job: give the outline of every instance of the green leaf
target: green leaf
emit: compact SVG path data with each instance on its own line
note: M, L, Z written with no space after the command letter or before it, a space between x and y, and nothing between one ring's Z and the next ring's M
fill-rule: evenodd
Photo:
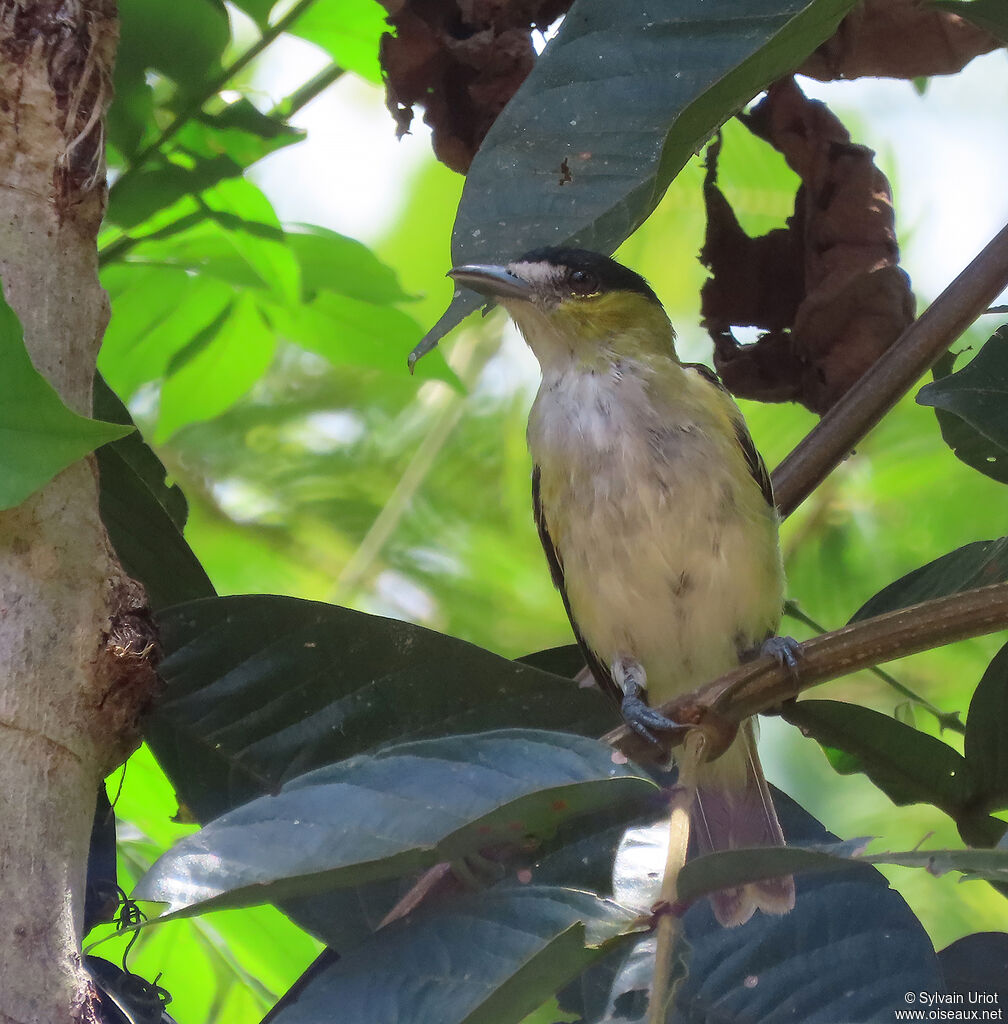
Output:
M153 609L181 602L214 595L213 585L182 535L187 513L185 498L177 485L167 485L164 466L136 431L101 448L97 451L100 485L99 498L101 516L120 561L129 575L143 584ZM95 381L95 411L107 420L133 426L127 409L99 375Z
M917 402L922 405L934 407L943 436L959 459L1000 482L1008 482L1008 327L1002 327L990 338L976 356L963 368L924 386L917 395Z
M128 252L129 264L142 263L192 271L201 277L212 276L236 285L268 290L282 303L296 305L300 302L300 271L294 255L288 247L284 233L268 200L258 188L243 178L221 182L201 195L198 213L189 212L169 220L135 242Z
M100 446L130 433L131 428L87 418L70 410L45 378L35 369L24 345L21 326L17 317L0 295L0 454L0 510L15 507L46 484L59 472Z
M1008 8L1003 0L951 0L935 0L934 7L962 17L970 21L979 28L1003 40L1008 42Z
M320 291L327 290L367 303L386 304L408 300L410 296L404 292L393 269L383 262L363 243L323 227L307 224L294 224L287 227L286 241L300 264L304 300L309 301Z
M399 1024L494 1024L522 1020L555 992L599 958L612 942L632 927L631 915L618 905L587 892L535 885L525 887L501 886L479 894L464 896L397 922L376 934L371 940L326 965L286 1000L274 1024L330 1024L334 1005L339 1007L340 1020L349 1024L395 1021Z
M106 267L101 280L110 291L113 279L125 286L112 293L112 316L98 359L98 367L116 393L130 397L144 384L156 380L165 374L173 358L203 332L220 319L232 299L232 290L219 280L197 278L178 267L119 266Z
M1004 645L991 661L973 696L967 717L964 747L967 764L981 806L987 812L1008 809L1008 681L1008 645Z
M406 374L406 357L423 332L414 319L392 306L373 304L331 292L322 292L312 302L290 309L272 308L269 315L278 336L323 356L335 365L345 364L375 368L400 375ZM443 377L449 376L445 369L439 368Z
M864 772L897 806L921 802L934 804L954 817L972 798L971 779L962 756L947 744L885 715L861 706L826 700L802 700L783 709L782 716L824 746L835 770L842 774Z
M155 438L162 441L186 424L211 419L227 409L251 388L265 372L272 360L275 348L275 338L264 322L252 297L242 293L236 300L232 311L201 350L168 377L161 390L161 400Z
M246 168L272 152L303 140L307 132L287 124L281 119L262 113L247 99L242 97L219 112L211 114L203 112L188 122L175 138L176 147L188 153L194 153L205 158L212 158L222 154L229 157L242 168Z
M907 574L886 587L866 602L850 619L851 623L903 608L928 600L1008 580L1008 536L994 540L975 542L959 548Z
M300 272L294 255L289 249L274 210L266 195L255 185L245 179L234 179L223 182L205 193L202 198L218 226L228 231L228 239L235 251L256 273L274 293L290 304L299 303L301 294ZM238 218L243 230L230 229L231 218ZM256 230L246 229L247 225L256 225Z
M389 31L384 12L373 0L320 0L309 7L287 31L316 44L328 53L336 64L376 84L382 84L382 73L378 58L379 41L383 33Z
M277 0L234 0L235 6L242 10L255 20L261 28L267 26L269 19L269 15Z
M120 160L129 161L143 145L152 140L156 130L154 92L142 68L117 61L113 79L115 94L106 119L109 142L118 152Z
M146 166L120 179L110 189L106 220L128 229L138 225L183 197L198 194L227 179L241 176L244 168L227 154L206 158L196 158L190 166L182 166L176 163L165 163L158 166Z
M538 246L569 244L610 253L652 213L673 178L715 129L774 80L798 66L805 56L831 35L853 0L735 0L714 4L700 0L657 0L644 6L633 0L577 0L551 43L487 135L468 173L453 232L452 257L455 263L508 261ZM474 308L471 293L457 296L423 345L430 347Z
M204 89L208 78L220 69L220 59L231 38L230 26L225 4L219 0L187 0L182 5L175 0L119 0L120 38L116 56L117 69L156 69L175 81L184 90L197 95Z
M261 797L222 816L163 855L137 887L134 897L168 903L168 913L202 912L213 907L246 906L408 874L489 847L510 845L551 834L561 822L654 790L652 781L612 762L612 749L598 741L549 732L512 730L423 741L397 746L318 769L287 783L277 795Z
M203 822L304 772L392 742L496 728L530 726L597 735L613 724L614 714L607 700L596 691L578 689L571 682L499 657L470 644L408 623L324 604L270 596L246 596L194 602L164 611L158 619L165 656L159 670L168 688L150 720L148 740L184 801Z

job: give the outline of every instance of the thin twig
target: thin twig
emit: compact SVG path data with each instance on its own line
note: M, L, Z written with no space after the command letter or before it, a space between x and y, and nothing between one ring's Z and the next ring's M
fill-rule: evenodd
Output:
M774 491L781 516L786 517L797 508L966 329L985 312L993 299L1008 285L1008 225L1001 230L981 252L822 419L773 472Z
M735 724L754 714L771 710L812 686L888 661L1008 628L1008 583L1001 583L931 600L864 620L809 640L800 645L802 655L794 673L772 656L765 656L740 666L683 696L662 705L658 710L674 721L688 725L715 726L723 733L724 723ZM653 761L668 755L623 726L607 734L602 739L634 758ZM669 747L682 740L682 731L666 740Z
M268 112L267 117L281 117L286 120L291 117L338 80L345 74L345 69L334 62L327 66L288 96L274 105Z

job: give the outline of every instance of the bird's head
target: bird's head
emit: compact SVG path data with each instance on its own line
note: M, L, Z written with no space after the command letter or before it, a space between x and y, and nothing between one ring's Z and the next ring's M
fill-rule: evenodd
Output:
M641 276L602 254L585 250L554 248L537 249L506 265L460 265L448 273L459 284L499 301L515 322L544 369L568 366L592 366L614 358L675 359L674 334L666 313L653 290Z

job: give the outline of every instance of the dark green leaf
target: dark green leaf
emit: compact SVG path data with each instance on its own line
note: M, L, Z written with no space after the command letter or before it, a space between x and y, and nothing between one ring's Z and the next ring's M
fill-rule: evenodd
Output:
M601 955L602 948L632 927L631 916L618 906L589 893L545 886L503 887L461 898L395 923L320 971L275 1019L275 1024L327 1024L333 1020L333 1007L339 1006L340 1021L350 1024L395 1021L399 1024L499 1024L524 1018Z
M824 746L835 769L843 775L863 771L895 804L932 803L953 816L968 804L972 796L969 774L963 757L947 744L885 715L861 706L826 700L803 700L784 708L782 716Z
M987 812L1008 809L1008 645L1005 645L990 663L973 696L967 717L964 748L967 764L981 807Z
M1003 40L1008 41L1008 7L1002 0L936 0L935 7L960 16L972 22L978 27Z
M549 732L511 730L422 741L397 746L318 769L287 783L276 796L264 796L223 815L164 854L138 886L134 897L168 903L168 912L201 912L215 907L251 905L408 874L489 847L508 845L551 834L565 820L590 813L653 790L652 781L612 762L612 749L598 741Z
M1001 483L1008 483L1008 453L1003 449L957 416L937 407L935 412L942 438L959 460L981 473Z
M938 956L949 991L959 993L967 1000L971 994L993 995L1000 1007L1008 1005L1008 934L1001 932L981 932L965 936L939 952Z
M25 348L19 320L0 295L0 445L0 509L13 508L50 481L60 471L105 443L126 436L131 428L89 419L70 410L45 378L35 369Z
M677 1007L693 1021L735 1020L772 1021L786 1014L792 1021L815 1022L890 1020L893 1007L904 1005L905 991L942 991L942 982L931 940L904 900L876 869L861 865L796 876L796 909L784 916L758 914L742 928L725 929L716 922L707 899L695 904L685 916L685 934L690 947L689 974L677 995ZM789 842L825 843L834 838L791 801L776 792L774 798Z
M164 465L135 432L101 448L97 452L100 481L99 499L101 516L120 561L129 575L143 584L153 609L214 594L213 586L182 535L187 513L186 503L179 486L166 484ZM132 425L129 413L100 376L95 379L95 411L108 421Z
M923 387L917 395L917 403L935 408L943 436L959 458L995 479L1008 482L1008 326L995 333L968 365Z
M694 903L684 917L688 975L676 991L676 1021L710 1024L732 1021L790 1021L813 1022L889 1020L893 1007L903 1005L906 991L943 992L942 977L928 935L901 897L877 870L863 863L847 866L836 863L835 870L796 875L796 908L784 916L758 914L740 928L724 928L716 921L706 898ZM627 1014L647 1004L642 985L649 979L654 956L653 937L637 939L629 956L619 950L583 975L563 996L560 1005L576 1010L587 1020L600 1020L614 997L620 994L619 1009ZM788 842L807 845L836 843L836 838L784 794L774 791L774 799Z
M1008 580L1008 536L994 540L970 543L915 570L889 585L866 602L850 619L852 623L929 600Z
M109 801L104 781L98 789L87 858L87 870L83 919L83 934L87 935L94 926L112 921L119 902L117 888L118 881L116 851L116 818Z
M559 675L572 679L585 668L585 659L577 645L571 644L529 654L517 659L522 663Z
M165 659L159 668L168 688L150 723L148 740L185 802L203 822L313 768L395 741L496 728L532 726L598 736L615 722L613 710L600 692L576 688L570 681L503 659L472 645L411 624L328 605L279 597L251 596L199 601L168 610L159 617Z
M713 5L703 0L657 0L644 6L634 0L576 0L553 41L487 135L468 173L453 232L452 257L455 263L508 261L537 246L570 244L610 253L648 217L677 173L714 130L775 79L791 71L834 30L853 0L734 0ZM424 340L431 346L475 307L469 294L454 298L448 314Z

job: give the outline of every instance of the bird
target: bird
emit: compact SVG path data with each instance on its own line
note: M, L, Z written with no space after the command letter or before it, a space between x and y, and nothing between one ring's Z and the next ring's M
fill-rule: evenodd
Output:
M776 637L784 599L784 578L771 480L737 405L711 369L679 360L672 323L655 292L642 276L603 254L582 249L547 246L505 264L461 264L448 272L453 281L503 305L539 362L541 382L528 418L527 439L532 459L532 509L546 558L586 664L600 687L617 701L627 722L646 737L673 724L653 708L718 676L759 652L772 652L793 665L797 647L791 639ZM700 766L690 825L699 852L784 844L783 835L758 756L753 723L747 720L724 755ZM712 893L714 916L725 926L743 925L757 910L780 915L794 907L794 879L779 877Z

